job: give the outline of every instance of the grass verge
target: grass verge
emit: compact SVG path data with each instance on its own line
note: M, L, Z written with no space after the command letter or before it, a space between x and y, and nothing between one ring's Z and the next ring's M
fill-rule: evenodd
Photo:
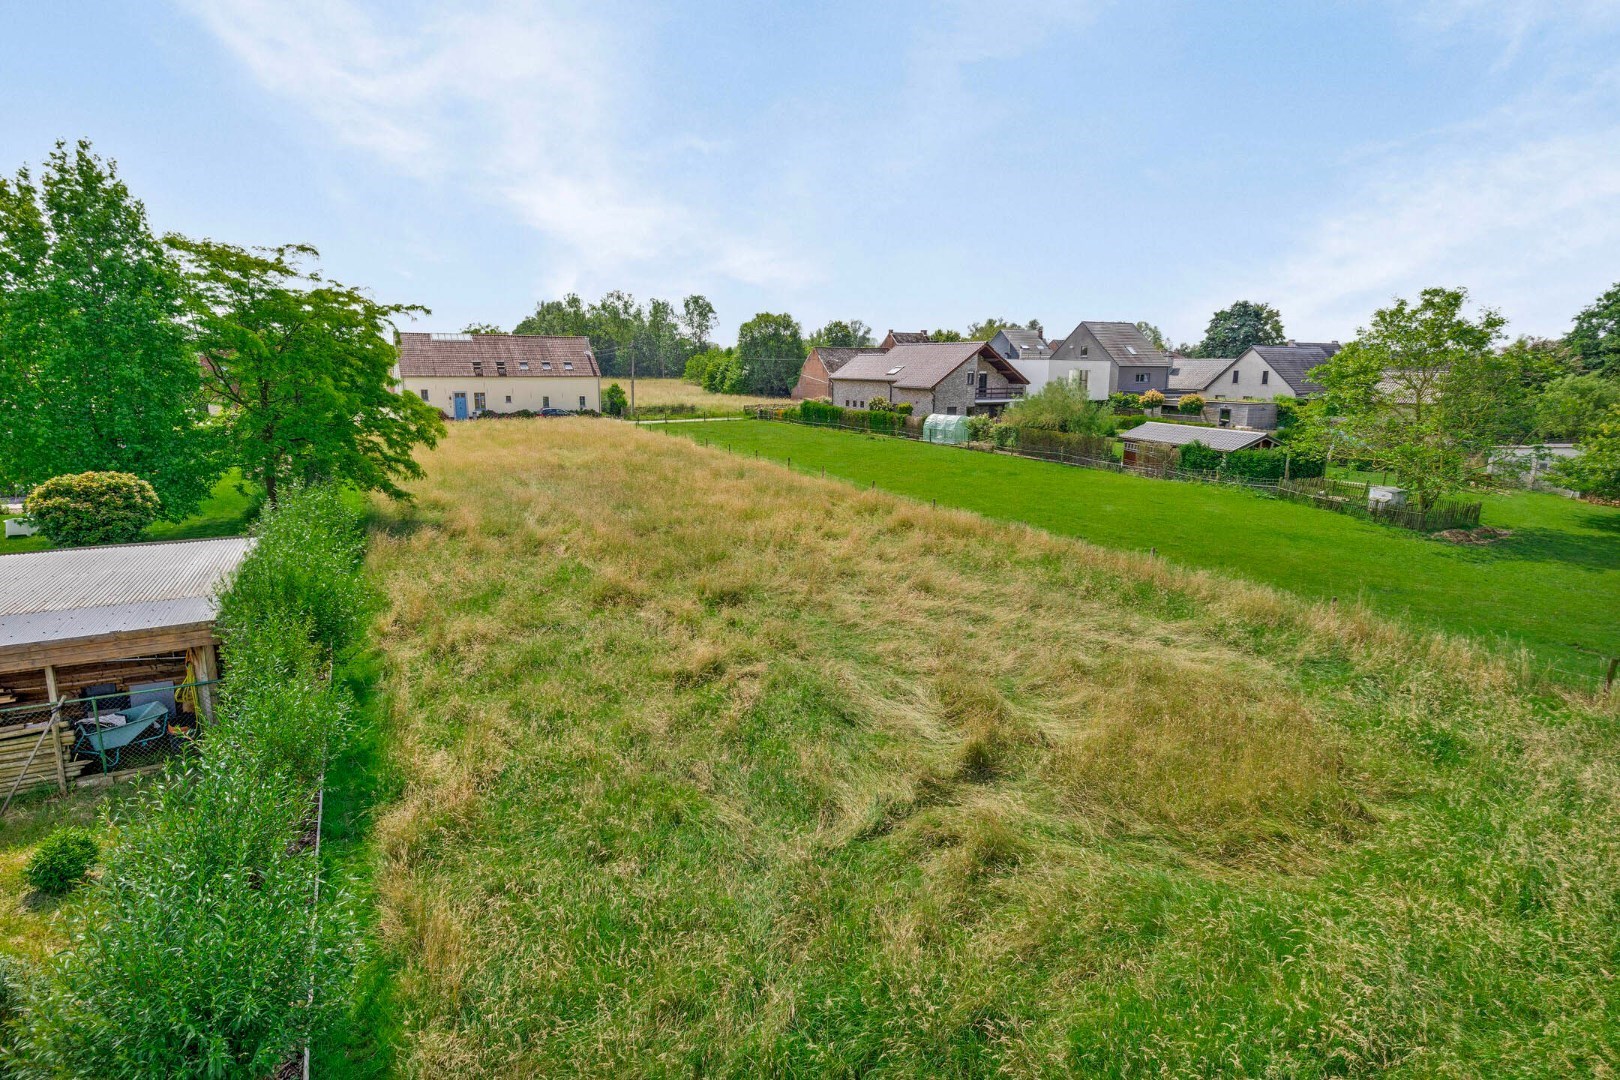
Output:
M1601 1073L1620 1051L1614 967L1620 936L1620 785L1613 705L1529 688L1521 673L1454 638L1415 636L1361 610L1308 605L1270 590L1039 532L830 483L607 421L462 425L427 460L417 500L374 539L369 570L390 601L379 631L387 736L403 792L377 823L379 934L394 967L400 1071L410 1075L1325 1075Z

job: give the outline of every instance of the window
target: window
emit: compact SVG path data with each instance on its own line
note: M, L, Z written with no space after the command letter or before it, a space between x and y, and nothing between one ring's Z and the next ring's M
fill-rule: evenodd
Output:
M1125 346L1127 353L1133 356L1137 355L1137 353L1133 346Z
M887 376L893 376L898 374L902 369L903 365L901 366L897 366L892 368L887 371Z
M966 374L967 381L970 386L976 385L977 380L975 371L970 370Z
M574 367L573 362L563 362L563 369L566 371L572 371Z
M587 406L587 398L583 395L579 397L579 409L582 411L586 410Z
M1084 357L1088 356L1089 350L1089 346L1085 345L1082 345L1079 350L1080 356Z
M1236 385L1239 381L1239 376L1240 374L1238 370L1233 370L1232 373L1231 382Z
M957 415L957 407L953 406L948 406L946 410L947 415Z
M542 402L543 404L543 408L551 408L549 396L543 396Z
M518 366L520 372L526 372L530 370L530 364L526 361L520 361Z
M472 361L472 372L475 377L479 377L483 376L482 361Z
M1267 370L1263 370L1261 374L1261 382L1263 386L1269 383L1270 369Z
M505 395L504 402L506 404L512 404L512 395Z
M486 408L486 395L482 392L474 392L474 407L476 411L484 411Z
M541 367L543 371L549 371L553 368L549 361L542 361Z
M496 368L497 376L506 376L507 372L506 363L502 360L496 360Z
M426 388L419 390L420 396L422 401L427 402L429 399L429 392Z
M1145 372L1135 373L1135 383L1144 383L1149 381L1150 377L1149 373Z

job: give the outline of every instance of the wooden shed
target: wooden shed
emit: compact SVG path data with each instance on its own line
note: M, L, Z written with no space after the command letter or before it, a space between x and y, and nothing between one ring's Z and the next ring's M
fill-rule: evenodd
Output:
M212 713L214 685L218 677L215 629L217 596L253 544L250 538L226 538L53 550L0 556L0 784L6 791L35 782L65 786L82 772L105 772L151 762L171 750ZM120 737L113 729L138 712L144 726L135 746L110 748Z

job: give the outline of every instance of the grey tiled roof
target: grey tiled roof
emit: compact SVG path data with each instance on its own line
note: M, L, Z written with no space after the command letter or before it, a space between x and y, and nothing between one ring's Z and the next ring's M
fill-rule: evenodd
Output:
M1027 329L1004 329L1001 333L1006 337L1008 341L1020 351L1040 351L1047 349L1047 344L1040 332Z
M931 339L927 332L907 332L890 330L888 336L893 338L896 345L929 343Z
M596 376L600 373L588 338L581 336L556 336L489 334L439 334L423 332L402 332L398 334L399 368L402 377L495 377L501 375L516 377L563 377Z
M893 383L896 388L925 390L933 387L976 354L995 367L1014 385L1025 385L1029 380L983 342L932 342L917 344L898 345L886 352L877 352L854 357L832 376L833 381L857 380Z
M1119 435L1121 439L1181 446L1197 442L1221 452L1245 449L1267 438L1264 432L1149 421Z
M1150 342L1132 322L1082 321L1060 344L1053 346L1054 355L1063 352L1062 359L1080 359L1076 354L1079 348L1078 335L1083 327L1106 353L1107 357L1090 357L1090 359L1110 359L1120 366L1167 366L1170 358Z
M829 374L839 370L852 359L858 356L868 354L883 355L882 350L875 348L864 348L817 346L814 350Z
M1186 393L1194 393L1205 389L1235 361L1229 358L1193 359L1177 357L1172 359L1168 382L1168 390Z
M1320 365L1341 347L1336 343L1297 343L1293 345L1275 346L1254 346L1253 351L1258 355L1297 393L1319 393L1325 388L1305 377L1308 371Z

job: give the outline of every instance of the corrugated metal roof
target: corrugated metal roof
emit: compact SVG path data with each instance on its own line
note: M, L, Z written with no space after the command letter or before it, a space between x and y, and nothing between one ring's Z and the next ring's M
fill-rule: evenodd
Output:
M238 566L253 544L252 538L232 537L213 539L53 550L0 556L0 647L205 622L214 618L216 589Z
M1186 445L1196 441L1221 452L1245 449L1267 438L1267 433L1261 432L1158 422L1147 422L1119 435L1122 440L1131 440L1173 445Z

